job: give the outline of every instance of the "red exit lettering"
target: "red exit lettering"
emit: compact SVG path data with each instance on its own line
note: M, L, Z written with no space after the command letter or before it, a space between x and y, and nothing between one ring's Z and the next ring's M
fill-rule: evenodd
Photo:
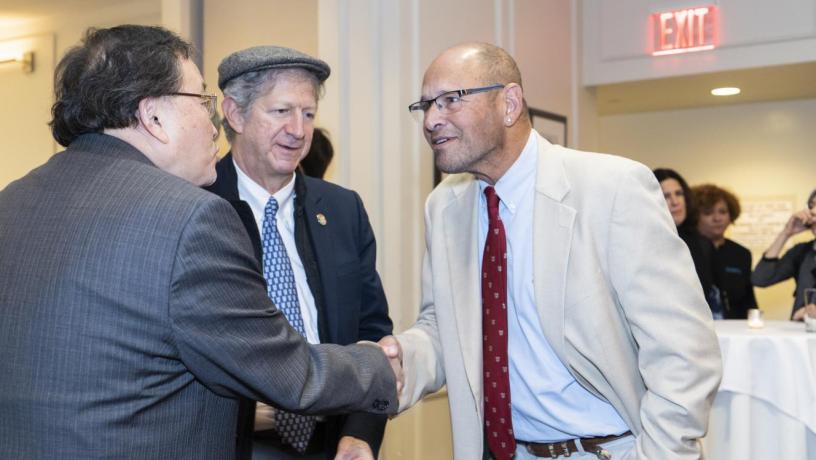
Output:
M652 21L654 25L655 35L654 50L653 55L662 55L714 49L715 21L716 7L709 6L652 14Z

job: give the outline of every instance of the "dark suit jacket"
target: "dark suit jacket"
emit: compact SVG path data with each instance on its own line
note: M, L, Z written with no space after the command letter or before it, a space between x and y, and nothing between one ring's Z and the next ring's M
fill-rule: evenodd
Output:
M143 154L121 140L98 133L79 137L69 148L0 192L0 459L56 458L61 459L233 459L239 397L255 398L288 409L311 413L349 411L394 412L397 408L394 377L381 351L373 346L308 345L270 302L251 243L229 203L155 167Z
M715 250L715 258L719 272L718 276L722 291L725 295L727 310L725 315L726 319L746 319L748 309L756 308L757 304L750 278L751 274L752 258L750 251L746 248L726 238L724 244Z
M310 289L315 299L320 340L324 343L348 344L363 340L376 341L392 332L392 323L388 315L388 306L379 276L376 270L376 243L368 217L360 197L354 192L331 183L297 173L295 185L295 239L298 253L303 263ZM367 441L376 455L381 443L387 417L375 414L357 413L347 416L330 418L326 425L326 450L328 458L333 458L340 436L350 435ZM231 154L227 154L217 165L218 180L208 189L229 201L237 211L253 243L258 261L262 260L260 233L249 205L238 197L237 176ZM250 435L254 413L254 403L241 418L240 431ZM239 449L247 455L246 441L242 441ZM320 214L324 216L326 225L321 225L316 218Z
M751 280L754 285L760 287L766 287L788 279L794 277L796 282L795 289L793 295L794 301L791 313L791 318L795 311L805 305L804 289L816 287L816 239L806 242L798 243L791 248L780 258L761 258L751 275Z

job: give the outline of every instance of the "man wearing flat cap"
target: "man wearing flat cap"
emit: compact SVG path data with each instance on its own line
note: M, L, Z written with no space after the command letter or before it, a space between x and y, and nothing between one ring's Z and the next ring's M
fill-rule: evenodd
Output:
M379 414L396 413L399 370L376 345L309 345L271 301L252 244L231 205L199 187L216 180L216 128L211 121L217 96L205 92L204 80L193 60L193 47L172 32L159 27L124 25L87 31L81 43L67 51L56 67L51 127L54 139L66 149L0 191L0 448L0 459L77 460L234 459L239 398L255 398L290 410L315 414L366 410Z
M253 244L268 285L268 294L294 327L311 343L349 344L362 340L377 341L392 331L386 299L376 267L376 243L363 203L355 192L321 180L304 176L298 169L299 162L308 152L312 139L319 94L331 70L325 62L291 49L273 46L260 46L234 52L219 64L219 86L224 93L223 126L232 149L217 165L218 179L209 189L232 203L241 218ZM359 413L325 418L303 417L255 402L245 405L239 425L239 457L257 459L359 459L374 458L381 442L386 421L384 416Z

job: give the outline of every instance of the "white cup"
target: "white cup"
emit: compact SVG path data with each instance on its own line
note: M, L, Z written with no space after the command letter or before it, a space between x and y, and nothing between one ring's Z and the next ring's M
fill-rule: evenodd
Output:
M754 308L748 310L748 314L747 318L748 326L751 328L760 328L764 327L763 314L761 310Z

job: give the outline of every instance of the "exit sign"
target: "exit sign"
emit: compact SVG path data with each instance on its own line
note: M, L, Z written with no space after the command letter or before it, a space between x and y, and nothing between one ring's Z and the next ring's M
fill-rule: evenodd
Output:
M716 17L717 9L713 6L690 8L666 12L655 13L651 15L654 33L654 56L709 50L715 48L716 24Z

